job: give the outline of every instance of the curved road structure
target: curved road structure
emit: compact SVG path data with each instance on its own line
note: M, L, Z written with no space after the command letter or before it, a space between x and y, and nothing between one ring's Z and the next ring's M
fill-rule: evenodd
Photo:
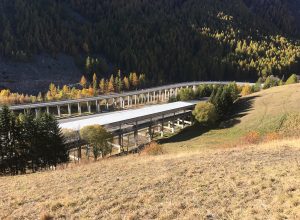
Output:
M183 88L191 88L195 90L199 85L204 84L221 84L225 85L231 82L207 81L196 81L194 82L188 82L168 85L146 89L127 92L116 94L103 95L78 99L74 99L58 101L48 102L35 103L31 104L13 105L9 107L12 111L21 111L19 112L34 111L37 115L38 112L43 110L49 113L50 112L59 117L65 116L68 117L72 116L72 111L80 115L84 112L92 113L93 112L99 113L103 111L107 111L111 108L109 107L123 109L126 107L131 107L136 106L140 104L150 104L160 102L167 102L172 96L176 96L179 90ZM252 83L237 82L238 85L244 85L248 84L253 85Z
M148 143L152 140L154 133L158 133L162 136L164 135L164 131L167 130L172 133L174 133L176 127L180 129L192 124L192 119L191 114L192 110L198 101L196 102L190 101L192 102L176 102L149 106L137 109L133 109L115 112L94 115L84 116L76 118L63 119L59 120L59 126L63 129L77 131L86 126L98 124L103 126L112 133L114 137L117 137L117 143L112 143L113 146L118 148L118 152L120 153L124 146L124 136L126 136L125 140L128 140L127 145L128 147L130 140L130 136L133 141L133 149L146 142L139 141L139 136L146 138Z

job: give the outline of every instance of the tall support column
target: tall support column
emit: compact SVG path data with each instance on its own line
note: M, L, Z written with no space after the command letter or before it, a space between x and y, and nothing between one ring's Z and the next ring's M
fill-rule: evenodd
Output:
M135 122L134 133L134 142L136 148L138 145L138 122Z
M176 114L175 111L171 122L171 128L173 134L175 131L175 124Z
M46 113L49 114L50 113L49 106L47 106L46 109Z
M109 101L110 100L106 99L106 109L109 110Z
M165 93L164 96L164 101L168 100L167 99L167 90L165 90L164 93Z
M150 93L148 91L147 98L147 103L151 102L150 101Z
M148 129L148 141L151 142L152 140L152 126L150 125Z
M36 117L38 117L39 111L36 107L35 112Z
M127 105L129 109L130 106L130 96L127 97L127 103L128 101Z
M82 113L81 104L80 103L76 103L78 104L78 114L81 115Z
M193 85L193 90L195 93L197 89L195 85Z
M98 100L95 101L96 108L96 112L99 113L100 113L100 104Z
M178 88L176 88L175 91L175 95L177 98L178 92Z
M68 115L71 116L71 104L68 104Z
M122 97L119 97L119 106L122 110L123 107L122 102Z
M156 102L156 92L154 90L153 98L153 102Z
M122 140L123 136L122 138L123 134L122 136L121 132L118 136L118 144L120 147L119 153L121 153L122 150L123 152Z
M120 152L122 148L123 153L124 151L123 144L123 140L122 127L122 123L121 125L120 123L119 128L118 143L120 147Z
M89 113L91 113L91 106L90 102L85 103L87 104L87 108Z
M158 102L162 101L161 98L161 90L159 90L158 98Z
M78 160L81 160L82 156L81 151L82 151L82 147L80 144L78 147L78 153L77 157L78 155Z
M134 95L134 102L136 106L137 104L137 95Z
M161 137L165 136L164 135L164 115L162 115L161 125L160 129Z
M152 140L152 119L150 119L150 124L148 128L148 141L151 142Z
M59 117L61 117L61 110L59 105L57 105L58 118Z

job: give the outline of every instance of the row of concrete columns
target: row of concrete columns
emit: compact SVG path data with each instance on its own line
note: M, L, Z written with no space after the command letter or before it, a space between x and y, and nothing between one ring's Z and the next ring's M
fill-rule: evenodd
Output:
M173 96L177 96L179 90L183 88L182 87L176 88L149 92L136 95L122 96L115 98L100 100L86 101L87 112L92 114L92 106L95 106L95 113L99 113L103 110L108 111L110 105L114 108L121 108L119 109L130 108L142 104L148 104L162 102L167 102ZM56 105L57 111L57 116L60 117L62 116L61 109L62 107L67 105L67 115L70 116L72 115L72 106L77 104L77 114L80 115L82 114L82 106L85 102L80 102L76 103L68 103L64 105ZM46 106L46 112L50 114L50 106ZM41 109L34 108L36 116ZM104 105L104 109L101 109L101 104ZM28 109L23 109L25 113ZM196 89L195 85L192 89ZM110 103L111 100L111 104Z
M144 135L143 136L147 137L149 144L153 139L153 137L155 133L159 133L161 137L163 137L166 131L166 130L171 133L175 133L175 131L176 127L180 129L182 129L186 126L188 125L192 125L192 121L187 120L185 117L181 118L177 118L175 114L174 113L174 118L171 120L165 121L163 116L160 122L161 123L155 124L150 122L149 127L146 129L144 128L140 130L138 128L138 122L135 123L135 127L134 131L126 134L120 133L118 135L118 144L113 146L118 147L119 153L124 149L124 138L128 137L128 144L129 142L129 137L133 135L134 146L133 147L135 148L139 146L138 139L139 134L141 135L140 131L144 131ZM119 129L122 130L122 126L120 125Z

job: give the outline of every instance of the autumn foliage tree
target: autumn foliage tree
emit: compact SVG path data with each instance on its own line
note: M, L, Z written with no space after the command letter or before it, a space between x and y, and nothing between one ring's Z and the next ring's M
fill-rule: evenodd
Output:
M114 81L114 77L112 74L109 80L107 89L108 93L114 92L115 91L114 84L115 86Z
M80 130L80 134L81 138L91 144L93 149L94 159L97 160L97 159L100 155L105 156L110 153L111 153L112 148L110 144L107 142L111 142L112 136L109 132L107 132L105 128L100 125L92 125L84 127Z
M80 85L84 88L88 87L87 86L87 81L85 77L86 76L82 76L80 80Z

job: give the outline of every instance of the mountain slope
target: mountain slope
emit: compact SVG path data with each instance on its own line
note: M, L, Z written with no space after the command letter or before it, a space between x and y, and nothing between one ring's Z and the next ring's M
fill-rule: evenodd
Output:
M27 1L23 0L2 0L0 4L0 51L3 57L20 61L30 61L32 56L44 52L54 55L60 53L67 53L74 57L84 73L91 75L94 71L99 75L103 75L113 72L115 68L120 68L126 72L131 71L143 72L156 82L218 79L253 80L260 76L275 74L281 76L299 72L299 61L300 53L299 44L288 37L293 36L296 29L293 12L300 8L298 4L290 0L291 4L283 5L280 0L274 1L254 1L250 3L246 0L178 0L174 1L132 0L105 0L101 1L67 0L58 1L42 0ZM89 56L96 59L92 62L86 63L85 58ZM280 36L287 36L283 40ZM250 42L258 44L253 46Z
M300 116L299 112L300 104L300 84L295 84L276 87L258 92L242 98L235 103L234 108L234 112L227 122L223 122L218 128L207 131L197 127L185 130L177 135L172 137L168 140L164 140L164 148L169 152L174 152L186 150L191 151L202 149L206 149L208 147L224 147L240 145L250 132L254 132L259 134L259 141L262 141L270 136L275 138L290 137L300 137Z
M41 218L46 219L53 217L57 219L229 219L283 219L300 219L300 191L299 156L300 158L299 139L282 141L243 148L206 150L192 154L166 155L152 157L135 155L67 168L62 170L12 177L1 177L0 186L1 195L0 200L0 218L7 219L37 219Z
M263 19L273 24L280 30L284 33L299 37L300 23L299 19L300 13L300 2L296 0L244 0L246 4L251 10L254 13L258 15Z

